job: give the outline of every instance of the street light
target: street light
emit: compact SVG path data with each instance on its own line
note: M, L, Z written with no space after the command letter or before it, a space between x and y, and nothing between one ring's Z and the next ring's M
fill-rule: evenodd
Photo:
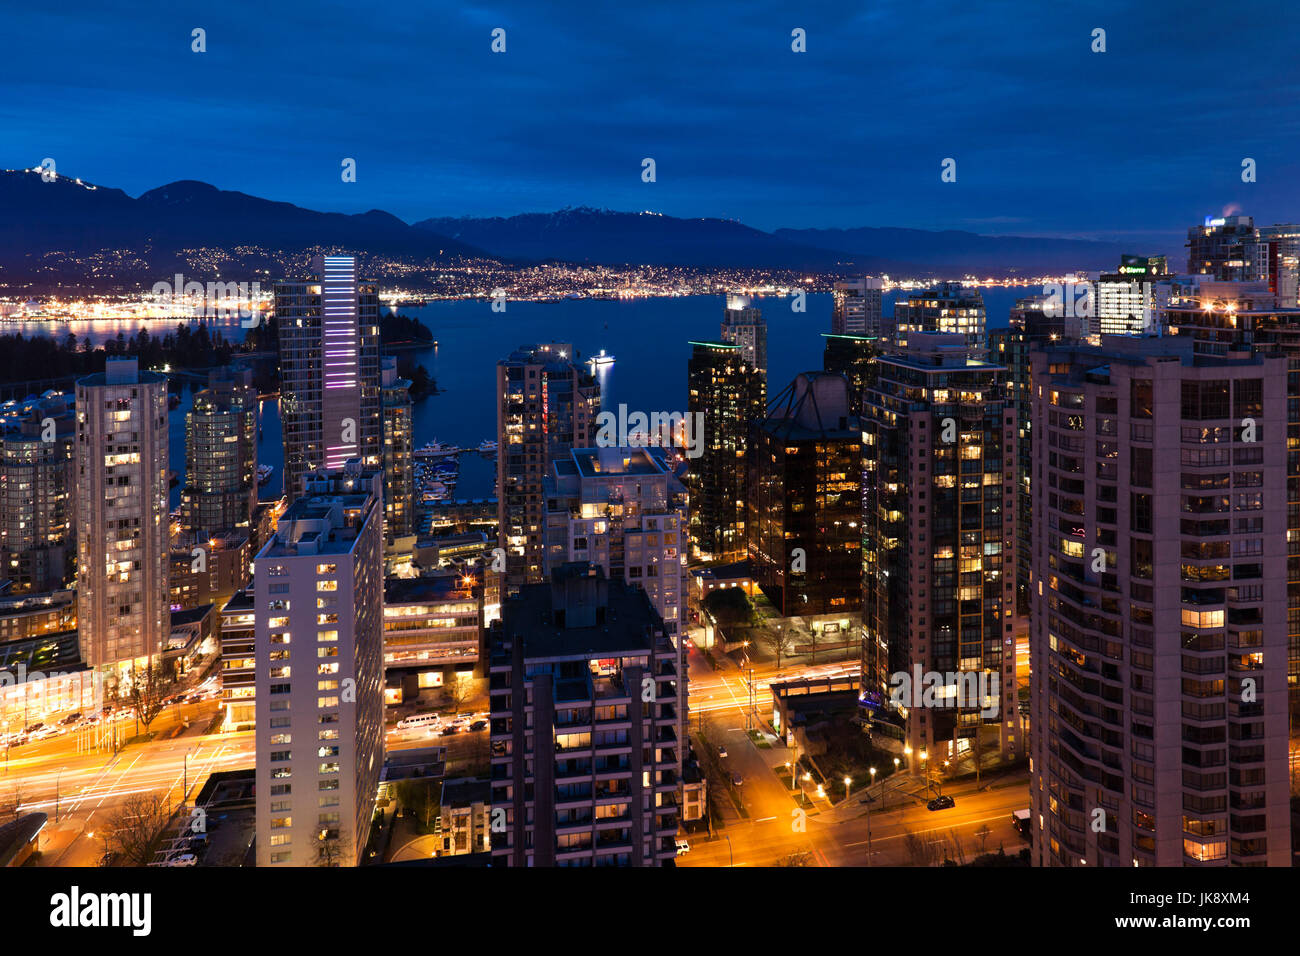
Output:
M872 853L871 842L871 830L870 811L871 809L869 799L867 804L867 842L868 850L867 865L871 865L871 857ZM870 775L873 783L878 770L873 766L869 768ZM882 801L883 799L883 782L882 784Z
M846 790L846 804L850 794L850 790L852 781L851 777L846 775L844 778L844 783Z

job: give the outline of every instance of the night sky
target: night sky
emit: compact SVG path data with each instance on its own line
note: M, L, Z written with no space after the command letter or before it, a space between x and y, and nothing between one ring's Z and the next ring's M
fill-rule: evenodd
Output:
M580 205L737 219L760 228L881 225L965 229L988 233L1142 239L1179 233L1208 214L1240 209L1262 223L1300 221L1300 88L1296 53L1300 8L1294 1L1234 0L1232 4L1016 2L656 3L375 3L275 2L179 2L149 13L124 3L9 4L0 19L5 58L0 103L0 167L31 167L52 156L60 173L138 193L183 178L324 210L351 212L382 208L410 222L430 216L502 215ZM957 183L940 182L941 160L957 159ZM358 160L357 183L341 182L342 158ZM1257 160L1258 182L1241 182L1242 158ZM657 160L657 183L641 182L642 158ZM507 53L491 53L491 30L505 28ZM206 29L207 53L190 52L194 27ZM806 29L807 53L791 52L791 30ZM1106 53L1091 52L1095 27L1106 29Z

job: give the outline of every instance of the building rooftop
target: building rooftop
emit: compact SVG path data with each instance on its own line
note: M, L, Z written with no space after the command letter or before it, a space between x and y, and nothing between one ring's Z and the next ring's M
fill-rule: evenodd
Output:
M457 574L440 574L436 575L424 575L408 578L389 578L385 580L384 604L400 604L457 600L472 600L474 596L472 590L465 587L462 577Z
M583 562L569 562L554 569L550 583L522 587L518 598L504 603L502 620L496 625L508 640L523 640L525 658L584 658L646 652L654 648L656 641L663 632L663 623L643 589L627 585L620 579L606 580L602 568ZM500 644L494 640L495 651L500 652Z

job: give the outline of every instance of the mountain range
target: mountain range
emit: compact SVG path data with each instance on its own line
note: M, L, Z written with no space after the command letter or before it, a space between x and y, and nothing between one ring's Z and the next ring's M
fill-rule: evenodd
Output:
M967 232L888 228L759 230L730 219L674 217L650 212L622 212L582 207L499 218L433 218L410 224L380 209L354 215L322 212L191 181L178 181L132 197L123 191L62 176L46 183L36 171L0 171L0 281L94 285L94 280L144 281L184 266L198 279L196 260L224 273L281 267L311 249L325 247L424 266L460 258L493 259L509 264L556 261L616 266L646 265L884 274L899 276L1036 275L1115 267L1126 248L1114 243L1064 239L988 236ZM226 255L195 256L198 249L216 250Z

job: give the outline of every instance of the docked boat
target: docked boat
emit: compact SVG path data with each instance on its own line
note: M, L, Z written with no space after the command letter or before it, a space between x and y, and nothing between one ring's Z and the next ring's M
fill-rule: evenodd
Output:
M256 479L259 486L265 485L270 479L274 471L274 466L263 464L257 467L256 474Z
M418 458L428 458L432 459L454 457L463 450L453 445L444 445L435 439L431 442L427 443L414 451L413 455Z
M478 446L479 454L488 455L496 453L498 449L498 442L494 440L483 440Z

